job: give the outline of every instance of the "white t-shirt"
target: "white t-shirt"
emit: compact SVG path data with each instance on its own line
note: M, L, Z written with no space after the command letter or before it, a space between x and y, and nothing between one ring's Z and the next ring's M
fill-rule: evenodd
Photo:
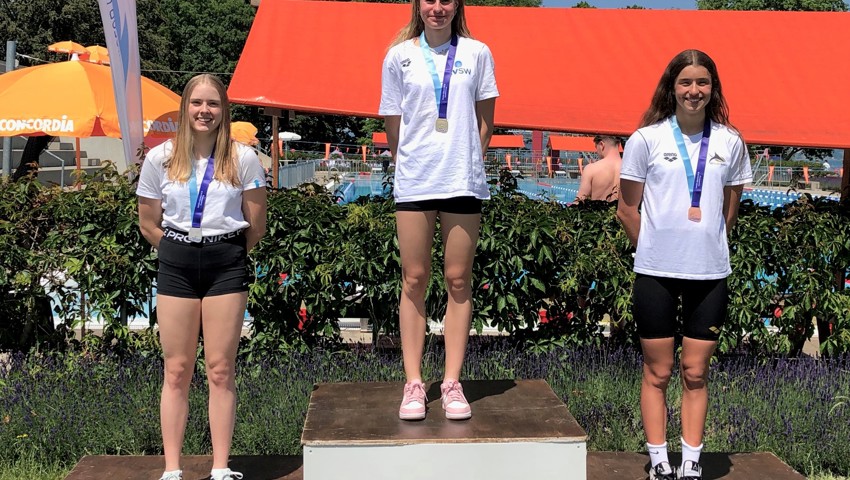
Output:
M488 46L476 40L460 36L456 52L448 97L447 118L450 127L446 134L435 131L438 110L433 79L420 46L411 39L394 46L388 52L383 63L382 78L382 92L379 114L383 116L401 115L401 122L394 183L394 196L397 202L404 202L467 196L488 200L489 192L485 175L479 130L475 108L476 102L500 96L495 81L493 58ZM438 77L442 81L449 44L432 48L432 55Z
M620 178L644 183L640 228L635 260L634 272L653 276L700 280L726 278L731 272L725 220L723 213L724 187L746 184L753 179L746 145L738 134L725 126L713 122L706 160L704 180L700 204L702 218L700 222L689 221L688 215L691 199L685 169L668 119L640 129L631 136L625 146ZM702 132L695 135L682 135L694 173L698 162Z
M201 223L202 236L221 235L248 227L249 223L244 218L242 210L242 191L265 187L265 172L255 152L250 148L238 143L234 143L239 161L239 179L242 186L236 186L213 179L209 185ZM186 232L191 228L192 222L193 207L190 203L189 184L170 180L163 164L170 156L173 145L170 140L151 149L146 156L141 171L137 191L137 196L161 200L163 212L162 227L167 227ZM194 171L197 182L197 188L201 187L208 160L195 160Z

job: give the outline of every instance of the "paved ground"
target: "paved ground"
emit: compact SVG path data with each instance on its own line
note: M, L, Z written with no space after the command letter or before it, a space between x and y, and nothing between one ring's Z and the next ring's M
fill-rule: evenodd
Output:
M760 479L783 480L800 480L805 478L772 454L763 452L730 454L729 453L704 453L702 460L704 480L745 480ZM151 479L162 473L163 456L85 456L64 480ZM616 478L627 480L646 480L648 459L645 454L620 452L588 452L586 474L587 480L598 480ZM233 456L230 460L230 467L245 474L253 479L272 480L304 480L303 460L301 456L270 456ZM188 480L202 480L207 478L212 460L210 456L185 456L183 460L184 478Z

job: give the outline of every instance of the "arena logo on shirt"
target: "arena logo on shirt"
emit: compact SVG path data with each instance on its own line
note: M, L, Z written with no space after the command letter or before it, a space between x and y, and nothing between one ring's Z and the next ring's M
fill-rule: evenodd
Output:
M456 60L454 64L454 69L453 67L452 74L455 75L462 75L460 74L471 75L472 73L472 69L468 68L463 68L463 64L460 60Z
M678 160L678 154L674 152L672 153L664 153L663 156L664 160L671 162Z
M401 63L402 68L406 68L411 64L411 60L409 58L405 58Z

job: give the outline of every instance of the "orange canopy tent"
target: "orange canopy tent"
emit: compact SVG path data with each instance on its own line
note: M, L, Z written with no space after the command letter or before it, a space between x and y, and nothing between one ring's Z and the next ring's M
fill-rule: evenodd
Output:
M560 131L628 135L635 129L667 62L682 49L698 48L710 54L718 63L733 122L750 143L836 148L850 148L850 116L831 88L823 88L824 81L843 82L850 78L850 62L836 61L850 52L850 13L823 12L723 11L481 7L467 7L468 22L473 35L489 45L494 55L499 89L495 122L497 126ZM393 36L410 18L410 5L291 0L261 2L228 91L232 102L302 111L377 117L382 59ZM356 42L340 42L341 38L357 38Z
M524 148L524 141L522 135L493 135L489 146L491 149L498 148ZM388 148L388 144L386 132L373 132L372 137L372 143L375 148Z
M504 7L467 7L468 24L474 36L488 44L495 58L500 97L496 109L495 126L594 134L605 133L627 136L635 130L665 66L675 54L690 47L706 51L718 64L733 122L749 143L845 149L844 187L850 183L850 118L842 101L835 101L835 89L823 85L850 80L850 62L841 61L850 49L850 12L721 11ZM379 102L381 63L391 40L410 17L409 4L290 0L261 2L229 88L231 102L299 111L376 117ZM339 41L356 37L357 42Z
M492 137L489 146L490 149L518 149L525 148L525 143L522 135L492 135Z
M576 136L550 135L548 141L548 146L553 152L558 151L595 152L596 148L592 137L586 136Z
M389 148L386 132L373 132L372 137L373 146L376 148Z

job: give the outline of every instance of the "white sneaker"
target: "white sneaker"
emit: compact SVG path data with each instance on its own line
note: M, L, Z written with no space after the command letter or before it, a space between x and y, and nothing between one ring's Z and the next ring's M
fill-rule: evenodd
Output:
M178 470L174 472L167 472L162 475L159 480L182 480L182 470Z
M649 473L649 480L676 480L676 476L674 471L668 462L661 462L654 467L650 468Z
M210 474L210 480L242 480L242 474L238 472L234 472L234 471L228 468L228 469L222 472L217 475Z
M702 480L702 469L699 463L690 460L686 460L680 468L678 472L677 479L680 480Z
M239 472L234 472L228 468L223 472L222 472L217 475L211 475L209 480L240 480L243 478L243 474Z

